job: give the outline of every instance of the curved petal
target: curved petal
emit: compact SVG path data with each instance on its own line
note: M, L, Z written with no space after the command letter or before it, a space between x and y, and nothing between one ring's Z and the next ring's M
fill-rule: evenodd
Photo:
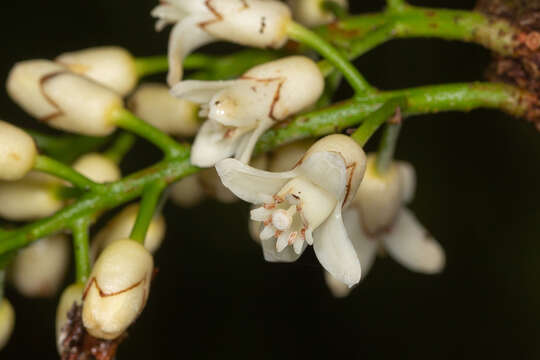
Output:
M347 234L341 214L341 204L338 204L333 212L325 222L319 226L313 234L314 241L313 246L317 257L322 266L333 276L337 279L350 287L358 283L361 277L361 269L359 261L354 248Z
M438 273L443 270L445 263L445 253L441 246L425 229L419 222L409 209L403 208L400 213L391 231L381 236L384 242L387 252L398 262L412 271L430 274Z
M300 162L297 170L315 184L326 190L336 197L340 203L342 202L346 192L347 184L347 171L345 162L342 156L336 152L320 151L305 157Z
M171 90L171 94L177 97L200 104L206 104L219 92L243 80L210 81L192 80L186 80L176 84Z
M159 5L152 9L151 14L152 17L158 18L156 25L156 31L160 31L166 26L180 21L184 17L188 14L184 12L178 8L174 6L163 4L165 5Z
M274 173L256 169L249 166L235 159L227 159L219 161L216 165L216 169L224 186L230 189L236 196L245 201L255 204L260 204L272 200L272 196L278 192L287 182L290 179L296 176L296 172L292 171L279 173Z
M252 154L256 144L261 135L269 128L272 126L272 122L263 122L258 124L257 128L248 135L246 133L247 140L242 142L242 143L237 149L235 156L235 158L244 163L249 163Z
M183 73L182 63L184 58L195 49L202 46L217 40L216 38L210 35L199 27L198 23L205 20L205 16L189 16L178 22L173 28L170 34L168 49L169 71L167 78L168 86L172 86L177 83L182 79Z
M346 208L343 213L343 219L345 227L361 265L362 271L362 280L367 275L375 259L378 245L378 239L370 238L363 230L359 212L354 208Z
M342 298L347 297L350 293L352 289L352 288L344 284L340 281L339 281L326 271L324 271L324 275L326 284L333 296L337 298Z
M191 151L191 163L196 166L204 168L214 166L218 161L234 155L238 145L242 138L242 137L226 137L227 128L223 127L222 125L208 119L201 127L194 141Z

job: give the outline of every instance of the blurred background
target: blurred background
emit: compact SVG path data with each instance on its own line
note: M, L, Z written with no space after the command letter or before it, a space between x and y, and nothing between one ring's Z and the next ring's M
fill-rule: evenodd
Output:
M540 214L538 204L540 197L540 134L530 125L495 111L479 110L468 113L453 113L416 117L406 120L397 151L398 158L414 163L418 177L417 196L411 207L423 223L445 247L448 267L440 276L412 274L388 258L379 258L369 274L347 299L334 299L326 288L321 269L310 248L296 264L265 264L259 247L249 237L247 230L248 206L244 204L225 205L209 200L192 209L180 209L169 203L164 209L168 224L168 237L155 259L159 269L147 307L119 351L117 359L209 359L286 359L313 358L390 359L403 358L426 359L487 358L536 359L540 357L540 291L538 284L540 265ZM6 1L2 3L0 80L3 84L13 63L23 59L52 58L62 52L100 45L121 45L137 56L165 54L169 30L156 34L149 13L158 0L32 1ZM386 89L482 79L490 53L475 45L435 40L394 40L358 60L356 65L375 86ZM17 317L15 333L0 359L55 359L54 320L57 299L43 300L25 299L9 287L6 294L15 306ZM141 140L123 164L127 174L156 160L160 154ZM0 90L0 118L29 126L36 123L9 100L3 86ZM415 0L412 4L470 9L475 5L473 0ZM382 9L383 0L356 1L351 1L354 12ZM344 89L339 97L347 97L349 89ZM66 279L66 285L74 279L71 272Z

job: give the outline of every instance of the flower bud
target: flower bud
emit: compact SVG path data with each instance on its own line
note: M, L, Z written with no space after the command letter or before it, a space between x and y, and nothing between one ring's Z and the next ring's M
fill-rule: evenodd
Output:
M31 170L34 164L37 153L36 146L31 136L17 127L0 120L0 180L9 180L7 181L19 180Z
M69 286L64 290L62 294L57 308L56 317L56 331L57 349L61 355L63 348L63 343L66 337L65 328L68 321L68 314L72 309L74 305L80 306L82 303L82 297L84 288L84 284L76 283Z
M23 178L14 182L8 182L0 181L0 217L10 220L17 221L28 221L38 219L52 215L63 206L63 202L56 196L55 191L62 183L59 179L43 173L31 171Z
M12 272L12 279L13 283L19 292L25 296L30 297L50 297L55 295L63 280L69 264L70 254L70 243L67 237L63 235L54 235L36 241L18 253L13 263Z
M142 311L146 303L149 292L153 269L153 261L152 256L141 244L128 239L112 242L99 257L94 266L83 296L83 311L82 315L83 323L89 333L95 337L110 340L117 338L131 325Z
M206 194L202 184L200 180L199 173L193 175L185 177L171 186L171 190L170 195L173 202L179 206L184 207L191 207L196 205L200 203L204 198Z
M324 0L288 0L288 3L292 11L294 19L300 23L309 27L313 27L327 24L332 22L335 20L335 16L331 12L324 9L323 4ZM348 8L348 0L329 0L345 8Z
M224 40L247 46L263 48L281 48L287 40L287 28L291 21L291 13L287 6L276 0L222 0L218 1L206 0L168 0L163 2L152 11L152 16L159 19L156 25L158 31L163 29L166 25L176 23L169 38L169 69L168 82L171 86L181 80L183 74L182 63L184 58L195 49L215 41Z
M89 78L111 89L124 96L131 92L137 83L138 79L134 57L127 51L121 47L110 46L106 47L96 47L62 54L55 59L55 61L67 67L73 72Z
M73 168L95 182L100 183L113 182L119 180L121 177L121 172L118 166L115 162L103 155L96 153L90 153L82 156L73 164Z
M12 306L8 300L4 297L0 302L0 351L5 347L9 340L13 331L15 322L15 313Z
M170 92L167 86L160 84L144 84L137 89L130 99L128 105L131 111L136 115L166 133L182 137L189 137L195 135L200 126L198 115L198 105L192 102L174 97Z
M131 204L125 208L111 219L97 234L92 241L91 250L92 259L96 258L100 251L104 249L113 242L122 239L128 238L133 228L140 208L139 204ZM162 213L154 216L147 231L144 246L151 254L159 249L165 236L166 226L165 220Z
M290 170L295 167L305 154L313 143L314 142L307 140L302 141L297 141L280 147L271 153L270 157L269 166L269 170L273 172L280 172Z
M31 60L17 63L12 69L7 79L7 90L12 99L31 115L53 127L59 129L91 136L104 136L114 132L115 126L111 121L111 113L115 110L122 108L122 99L113 91L89 79L73 73L63 66L47 60Z

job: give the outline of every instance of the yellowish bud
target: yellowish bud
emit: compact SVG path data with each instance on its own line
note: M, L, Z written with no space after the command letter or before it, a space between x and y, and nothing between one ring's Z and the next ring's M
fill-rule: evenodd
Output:
M118 166L115 162L103 155L96 153L89 153L81 157L73 164L73 168L90 179L98 183L114 182L121 178L121 172Z
M0 120L0 179L9 181L21 179L25 175L32 169L37 155L37 150L34 142L30 135L17 127Z
M13 331L15 322L15 313L12 306L8 300L5 297L0 303L0 351L5 347L9 340Z

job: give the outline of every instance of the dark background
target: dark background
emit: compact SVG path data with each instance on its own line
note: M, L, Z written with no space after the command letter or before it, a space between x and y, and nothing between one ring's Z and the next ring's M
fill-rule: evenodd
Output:
M540 196L540 135L532 126L495 111L480 110L469 113L453 113L416 117L406 121L397 156L414 164L418 174L418 191L412 209L446 249L448 267L441 276L427 276L410 273L390 259L378 259L372 271L347 300L334 300L325 287L322 271L310 249L296 264L265 264L257 245L247 236L247 204L225 205L210 201L192 209L180 209L169 203L165 209L169 226L167 238L155 261L161 270L155 280L148 305L120 350L118 359L277 359L319 358L384 359L410 358L419 359L493 358L536 359L540 356L540 292L538 288L540 236L537 200ZM0 80L3 84L13 62L33 58L52 58L62 52L98 45L122 45L141 56L165 53L168 33L155 33L149 12L157 0L35 1L2 1ZM422 39L392 41L358 60L359 68L373 84L384 89L481 79L490 54L476 45ZM17 319L15 333L6 349L0 355L1 359L55 358L54 319L56 300L27 300L8 288L7 295L16 307ZM29 124L34 122L9 100L2 86L0 93L0 118ZM134 171L157 157L158 152L148 152L149 146L141 141L125 163L125 172ZM435 1L417 0L413 4L472 9L473 1L457 0ZM354 0L354 11L381 9L383 1Z

